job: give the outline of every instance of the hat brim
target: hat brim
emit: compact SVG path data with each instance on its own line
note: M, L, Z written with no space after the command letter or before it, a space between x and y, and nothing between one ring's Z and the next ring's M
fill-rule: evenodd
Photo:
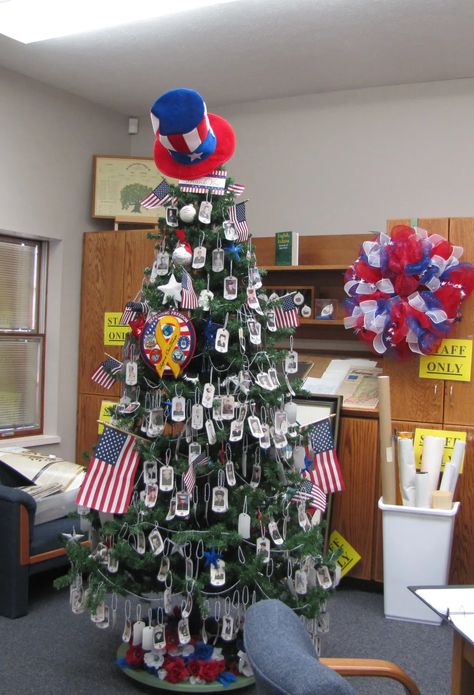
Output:
M187 165L176 162L171 156L166 148L160 143L158 135L155 140L154 149L154 161L159 171L163 174L174 178L187 180L199 178L208 174L231 158L235 149L235 133L230 123L223 118L217 115L209 113L208 115L210 123L217 140L216 149L213 154L203 161L198 160L193 163Z

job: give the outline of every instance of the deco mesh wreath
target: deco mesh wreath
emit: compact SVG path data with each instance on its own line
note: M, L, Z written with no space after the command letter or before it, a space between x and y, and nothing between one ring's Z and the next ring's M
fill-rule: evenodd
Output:
M474 287L474 272L471 264L459 262L463 252L463 247L452 245L448 240L437 234L429 235L427 231L416 227L397 225L392 230L390 236L383 232L373 239L364 242L359 256L346 272L344 289L349 298L345 302L347 316L344 321L346 328L351 328L380 355L389 351L404 356L411 353L428 354L436 351L441 340L449 335L455 322L460 320L460 307L462 300L468 296Z

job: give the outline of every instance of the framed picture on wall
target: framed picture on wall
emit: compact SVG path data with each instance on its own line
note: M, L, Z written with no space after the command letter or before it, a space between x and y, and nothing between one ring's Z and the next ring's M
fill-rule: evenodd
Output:
M293 403L297 405L297 421L302 428L308 427L316 422L329 418L333 435L334 445L337 449L340 417L342 407L343 397L339 395L312 395L307 397L303 397L299 396L292 399Z
M140 157L105 155L93 155L92 218L109 218L113 219L125 216L139 220L164 216L164 208L160 207L152 209L142 208L140 203L162 180L163 176L158 170L152 158ZM167 178L168 183L175 184L177 180Z

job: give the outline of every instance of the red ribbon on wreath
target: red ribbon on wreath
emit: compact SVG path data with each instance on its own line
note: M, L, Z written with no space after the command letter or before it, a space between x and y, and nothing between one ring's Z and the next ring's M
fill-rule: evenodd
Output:
M460 261L463 251L462 247L453 245L439 234L429 235L425 229L404 225L396 225L389 235L382 233L363 243L359 256L345 273L345 291L349 298L345 302L347 315L344 322L346 328L350 328L378 354L393 352L403 357L411 353L430 354L436 351L442 339L448 336L454 325L461 317L460 304L474 289L474 271L471 264Z

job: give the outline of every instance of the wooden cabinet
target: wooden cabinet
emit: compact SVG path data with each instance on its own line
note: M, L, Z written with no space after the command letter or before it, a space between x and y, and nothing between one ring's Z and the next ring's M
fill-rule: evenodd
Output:
M464 471L459 480L456 498L462 502L456 520L450 578L451 583L474 583L474 558L470 552L474 530L474 472L473 437L474 417L472 405L474 401L474 382L459 382L418 378L419 358L414 356L408 361L402 361L392 358L384 358L383 363L384 373L391 377L391 392L392 414L394 429L404 429L411 431L418 427L432 429L460 430L469 432ZM461 261L474 262L474 218L424 218L417 221L417 225L431 233L437 233L450 240L452 244L465 248ZM470 296L461 306L462 317L449 336L472 340L474 332L474 296ZM410 224L410 219L387 221L388 232L397 224Z
M106 312L122 312L126 302L134 298L141 286L144 268L153 264L154 241L147 238L147 230L120 231L85 232L83 243L81 306L76 449L76 461L81 462L84 453L91 451L91 447L96 444L98 433L97 421L102 400L118 400L121 388L116 384L108 391L91 380L92 373L106 357L107 353L121 360L121 348L117 346L104 346L104 316Z

